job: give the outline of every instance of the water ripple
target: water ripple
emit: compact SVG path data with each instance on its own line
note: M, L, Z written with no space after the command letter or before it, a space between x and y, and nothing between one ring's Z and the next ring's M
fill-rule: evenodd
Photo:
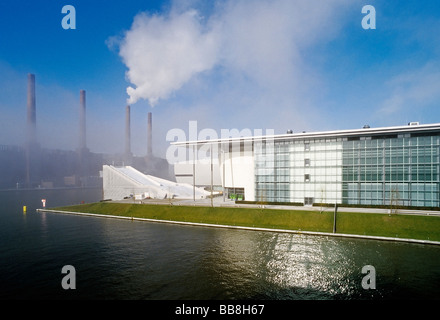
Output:
M329 237L168 225L97 218L50 214L39 214L29 211L25 216L21 211L20 197L13 199L0 197L3 206L0 210L0 297L35 299L202 299L278 299L282 300L299 299L440 299L440 247L432 246L353 239L342 239ZM72 264L77 270L77 289L73 292L64 291L61 287L61 266ZM376 270L376 290L366 290L361 287L363 275L361 271L364 265L373 265Z

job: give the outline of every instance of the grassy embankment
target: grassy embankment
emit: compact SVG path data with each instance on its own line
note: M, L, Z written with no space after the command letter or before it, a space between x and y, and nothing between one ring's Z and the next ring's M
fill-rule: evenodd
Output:
M143 204L129 204L101 202L58 208L54 209L69 211L124 216L138 218L143 218L201 223L279 229L324 232L333 232L333 210L324 212L312 211L245 208L211 207L179 206ZM405 238L436 241L440 241L440 217L435 216L393 215L384 214L347 212L338 212L336 233Z

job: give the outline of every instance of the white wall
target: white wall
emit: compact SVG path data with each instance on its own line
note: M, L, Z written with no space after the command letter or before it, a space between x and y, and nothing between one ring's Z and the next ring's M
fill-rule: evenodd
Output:
M245 200L255 201L255 186L254 163L253 151L246 151L244 152L238 152L224 153L224 161L225 183L225 188L245 188ZM220 161L221 165L220 166L221 177L223 181L223 160L221 157Z
M193 184L193 161L186 161L184 162L179 162L174 164L174 173L176 177L176 181L179 183L184 183ZM195 172L196 180L195 182L196 186L211 186L211 164L206 161L196 161ZM222 181L220 175L219 163L215 163L213 166L213 186L222 186ZM178 176L183 174L186 176Z

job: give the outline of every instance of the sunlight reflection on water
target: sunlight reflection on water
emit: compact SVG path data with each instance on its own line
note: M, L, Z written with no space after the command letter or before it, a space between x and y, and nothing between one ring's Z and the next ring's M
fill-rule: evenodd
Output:
M279 234L274 236L275 245L272 251L267 253L272 258L267 262L267 267L269 271L269 280L276 285L282 288L299 288L322 292L332 295L338 293L348 294L353 284L348 278L348 274L353 264L342 246L337 246L331 240L320 237L293 237L290 235Z
M129 299L381 299L440 299L440 246L434 246L366 240L212 228L168 225L162 224L54 214L38 214L30 210L24 215L22 211L22 196L38 205L42 195L38 192L31 197L26 193L18 193L16 198L11 197L11 193L5 193L0 211L0 241L3 245L0 250L0 297L40 298ZM65 263L77 267L78 289L68 294L60 289L60 270ZM363 275L361 271L364 265L373 265L376 269L377 290L364 290L361 285ZM55 199L61 199L68 191L60 192ZM81 194L72 198L85 197Z

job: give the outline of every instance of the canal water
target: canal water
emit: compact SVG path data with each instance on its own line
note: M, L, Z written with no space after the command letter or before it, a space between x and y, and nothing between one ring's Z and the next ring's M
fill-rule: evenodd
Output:
M148 300L237 300L367 300L400 299L440 299L440 246L302 235L196 227L36 212L42 205L41 199L46 199L46 207L97 201L101 199L101 189L66 189L62 190L0 191L0 299L125 299ZM61 271L64 265L74 266L76 290L64 290L61 283L65 275ZM362 273L362 268L367 265L374 266L376 289L364 289L362 281L365 276L372 277L373 273ZM25 204L28 211L22 212Z

